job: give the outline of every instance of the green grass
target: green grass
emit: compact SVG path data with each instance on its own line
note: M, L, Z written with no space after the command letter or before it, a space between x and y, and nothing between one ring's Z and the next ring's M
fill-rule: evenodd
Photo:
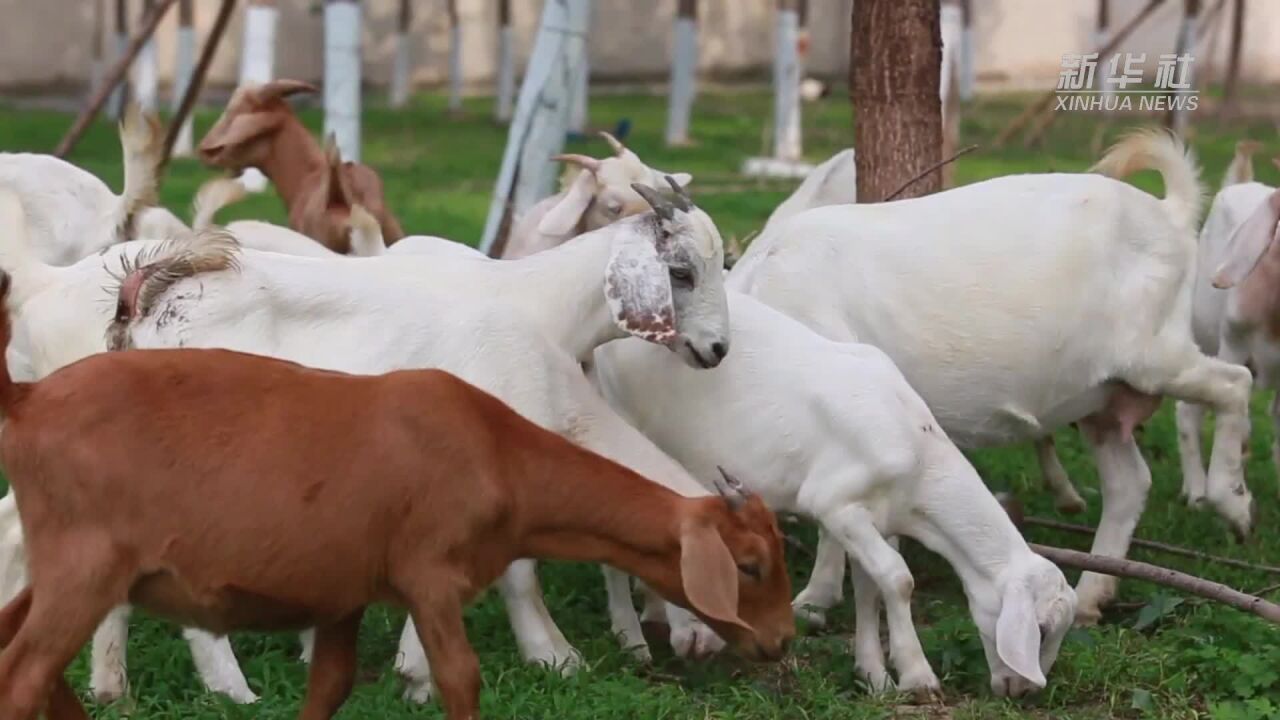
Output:
M520 663L499 599L488 593L468 613L468 632L481 657L484 676L483 713L490 718L940 718L1280 718L1280 630L1233 610L1188 600L1167 611L1170 594L1140 582L1123 582L1119 600L1131 609L1108 612L1099 628L1071 631L1045 693L1024 702L994 700L987 689L987 668L958 583L946 564L915 545L904 543L917 579L916 615L925 648L946 689L947 708L913 709L902 698L871 698L855 679L846 644L853 625L849 607L833 612L831 628L802 637L792 658L776 667L756 667L724 657L708 663L680 663L661 650L654 665L642 668L622 655L609 635L599 572L584 565L544 564L542 574L552 612L571 641L585 654L587 669L568 679ZM440 97L420 95L408 111L391 113L372 101L365 115L365 160L382 171L390 204L410 232L442 235L474 244L479 236L506 134L489 120L489 101L468 101L463 118L447 117ZM665 107L662 99L636 95L596 96L592 103L592 122L608 127L625 115L635 123L630 145L655 167L693 172L697 202L713 215L725 235L743 236L760 227L787 187L723 190L746 156L759 152L770 100L759 92L702 96L693 125L694 148L665 149L660 140ZM93 713L103 718L293 718L303 693L305 678L294 637L240 634L233 639L251 684L264 700L246 709L203 693L176 627L136 618L130 648L131 697ZM1276 472L1270 461L1271 429L1258 404L1248 474L1259 508L1257 537L1237 545L1214 516L1185 508L1177 499L1180 482L1171 412L1166 408L1144 429L1141 441L1155 481L1138 535L1256 562L1280 561ZM956 164L959 184L1008 173L1085 169L1092 161L1097 116L1067 115L1054 127L1044 148L990 147L996 131L1023 107L1024 98L985 99L967 111L962 140L984 146ZM400 684L389 670L403 614L379 608L367 616L361 641L362 682L339 716L349 718L441 717L438 707L413 708L399 699ZM1023 447L970 454L990 486L1019 496L1033 515L1055 516L1029 449ZM840 95L805 109L806 149L818 161L851 142L850 108ZM52 112L0 110L5 149L43 151L53 147L71 118ZM1221 128L1206 122L1193 140L1210 185L1216 187L1236 140L1246 135L1270 141L1275 130L1265 123ZM112 127L96 124L71 158L119 188L119 154ZM1264 574L1135 551L1135 555L1251 591L1280 581ZM1096 474L1074 432L1062 432L1059 451L1090 505L1082 522L1097 523L1099 504ZM175 160L162 194L166 205L184 212L198 184L213 174L190 160ZM283 221L283 207L271 193L230 208L221 219L257 217ZM1030 528L1030 540L1083 548L1085 539ZM807 573L809 558L797 553L791 560L798 589ZM1280 178L1269 163L1258 161L1259 178L1276 185ZM83 655L71 671L78 688L88 685ZM602 155L605 145L594 139L570 149ZM197 115L197 138L213 122L213 113ZM812 549L813 530L796 526L793 531ZM1137 184L1158 192L1159 179L1148 173ZM318 129L319 112L307 110L304 120ZM1119 123L1102 138L1109 143L1123 129Z

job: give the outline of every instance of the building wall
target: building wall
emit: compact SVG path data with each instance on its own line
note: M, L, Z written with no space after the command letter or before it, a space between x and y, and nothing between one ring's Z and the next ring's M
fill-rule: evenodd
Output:
M978 81L985 86L1053 87L1063 54L1088 52L1097 3L1092 0L974 0ZM0 0L0 89L84 85L91 63L94 2L104 2L109 34L115 0ZM667 68L676 0L594 0L591 22L590 55L593 77L612 80L664 78ZM707 77L766 77L772 57L774 0L700 0L700 72ZM323 43L322 0L277 0L282 14L275 70L278 76L320 81ZM842 75L847 65L851 0L809 0L811 37L808 65L815 73ZM491 82L495 74L497 0L458 0L463 32L463 67L468 86L481 89ZM428 85L442 82L447 71L448 34L444 0L414 0L416 15L413 26L414 83ZM1255 83L1280 81L1280 46L1267 31L1280 26L1280 1L1249 1L1244 46L1244 76ZM389 81L398 0L365 0L364 47L366 83L380 87ZM1120 49L1147 53L1150 66L1158 54L1172 51L1182 3L1170 0ZM238 11L210 73L211 82L221 85L235 84L243 15ZM528 57L542 4L540 0L512 0L519 58ZM177 18L173 10L160 27L157 36L161 82L171 81ZM1207 37L1198 49L1197 69L1223 66L1229 24L1226 17L1217 23L1216 41ZM1111 0L1113 28L1132 18L1148 0ZM208 32L219 5L218 0L196 0L198 34ZM141 13L141 0L129 0L132 25ZM103 42L109 58L114 48L109 35Z

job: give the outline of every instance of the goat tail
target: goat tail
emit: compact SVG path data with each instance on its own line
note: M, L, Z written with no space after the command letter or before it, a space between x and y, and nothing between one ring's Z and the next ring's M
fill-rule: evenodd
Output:
M386 249L381 227L377 219L358 203L352 205L348 219L350 254L354 256L374 256L384 254Z
M214 225L214 217L219 210L246 197L248 191L245 185L239 178L221 177L206 181L198 190L193 202L193 213L192 230L199 231L208 229Z
M1230 185L1247 183L1254 181L1253 156L1261 147L1261 142L1254 140L1240 140L1235 147L1235 154L1224 175L1222 183L1223 188Z
M1140 170L1153 169L1161 175L1166 189L1163 202L1170 217L1177 226L1194 231L1204 203L1204 192L1200 182L1200 170L1193 153L1176 135L1164 129L1148 128L1129 133L1109 149L1091 170L1113 178L1122 178Z
M164 150L164 135L157 115L143 112L137 104L129 104L122 119L119 130L124 166L124 187L121 199L120 221L117 226L125 231L117 238L122 241L131 239L135 216L142 210L156 206L158 201L159 170Z

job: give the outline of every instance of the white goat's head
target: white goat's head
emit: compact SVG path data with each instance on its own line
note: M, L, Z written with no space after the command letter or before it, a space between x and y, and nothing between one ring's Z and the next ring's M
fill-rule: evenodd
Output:
M565 235L591 231L628 216L639 214L648 210L648 206L632 186L638 184L656 188L662 188L667 174L649 167L609 133L601 131L601 135L610 144L615 153L614 157L599 159L577 154L558 155L552 158L582 168L559 202L550 209L538 225L538 232L548 235ZM681 186L687 186L693 178L687 173L669 174Z
M970 596L971 610L982 639L991 674L991 689L998 696L1020 697L1044 688L1047 683L1046 677L1057 659L1063 639L1073 623L1077 604L1075 593L1058 567L1043 557L1032 554L1028 560L1015 562L1002 573L991 597Z
M694 368L716 367L729 350L729 327L727 301L723 281L723 241L710 216L694 206L675 178L668 176L666 180L677 194L670 200L647 185L633 184L632 188L654 212L622 221L613 227L613 254L606 269L604 292L615 322L624 332L668 347Z

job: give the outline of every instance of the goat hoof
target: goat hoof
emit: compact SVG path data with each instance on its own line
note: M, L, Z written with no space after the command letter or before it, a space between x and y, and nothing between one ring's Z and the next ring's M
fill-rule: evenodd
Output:
M1076 515L1084 512L1087 508L1086 502L1079 496L1072 498L1065 498L1058 501L1055 506L1060 513L1068 515Z
M803 605L797 604L793 606L794 615L798 618L802 620L810 626L814 628L825 628L827 623L825 609L810 605Z
M433 694L433 688L430 682L426 682L408 681L402 696L405 701L415 704L424 705L431 701Z
M245 686L241 688L209 688L213 692L223 695L236 704L245 705L253 704L260 700L258 696Z
M932 704L940 701L942 697L940 683L932 671L927 668L923 671L904 674L898 685L899 690L910 694L914 701L918 704Z
M1102 612L1098 606L1088 607L1081 605L1077 607L1074 624L1077 627L1092 627L1097 625L1100 621Z
M124 697L125 691L122 686L112 686L99 689L96 688L91 691L91 695L97 704L105 705L114 703Z
M672 630L670 640L673 651L679 657L695 659L704 659L717 653L725 647L724 641L712 630L707 626L700 623L694 625Z

